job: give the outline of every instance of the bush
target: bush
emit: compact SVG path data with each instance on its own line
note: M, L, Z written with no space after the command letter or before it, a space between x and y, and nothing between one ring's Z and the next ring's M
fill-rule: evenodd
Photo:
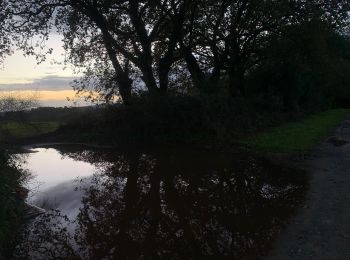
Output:
M155 98L146 97L135 99L132 106L115 105L97 109L90 109L79 115L61 128L60 132L82 141L91 141L104 139L108 142L133 144L146 143L168 143L209 142L213 140L223 140L236 134L252 132L265 127L274 125L290 117L290 114L284 114L266 109L257 102L242 98L232 98L219 95L202 95L198 96L171 96Z
M22 172L12 163L8 155L0 151L0 217L0 259L9 259L11 249L13 245L15 237L16 231L20 222L20 209L16 200L16 196L15 192L16 188L20 185L23 180L24 176Z

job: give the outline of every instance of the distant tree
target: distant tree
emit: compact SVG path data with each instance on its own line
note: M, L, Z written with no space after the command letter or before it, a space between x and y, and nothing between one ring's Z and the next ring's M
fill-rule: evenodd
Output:
M38 100L38 94L34 93L30 95L22 95L18 93L4 93L0 94L0 112L12 112L29 110L29 109L37 107L39 103Z
M24 112L30 109L34 108L38 106L38 97L36 94L30 95L26 95L24 96L17 93L0 93L0 115L5 116L9 112L16 112L16 117L11 119L31 126L35 129L38 130L35 125L30 122L26 117ZM13 135L6 124L0 127L0 133L3 138L8 138ZM4 116L2 120L6 120Z

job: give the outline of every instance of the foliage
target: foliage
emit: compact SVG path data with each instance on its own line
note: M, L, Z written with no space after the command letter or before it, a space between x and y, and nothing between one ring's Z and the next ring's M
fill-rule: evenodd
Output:
M47 0L40 1L4 0L0 14L3 20L4 39L9 38L28 54L36 55L39 61L45 59L45 54L52 51L44 46L53 30L63 35L64 48L67 52L67 62L73 63L77 69L85 73L85 77L76 82L76 90L90 92L92 98L96 98L95 91L99 93L106 102L122 99L126 104L130 104L133 95L144 92L151 96L166 95L169 91L182 92L184 84L192 83L186 94L197 92L204 93L221 93L221 86L225 87L225 92L232 96L243 96L247 95L246 80L256 68L264 65L268 59L264 50L270 46L276 35L283 39L285 27L296 27L318 19L334 32L339 33L345 30L348 22L350 4L347 0L333 1L298 1L270 0L266 1L254 0L217 1L207 0L163 0L159 1L141 0L113 1L99 0L93 1ZM227 81L223 86L220 81Z
M11 42L9 34L8 35L9 31L3 26L0 26L0 64L2 65L6 56L10 55L12 53L11 48ZM0 12L0 23L1 25L4 24L6 19L8 18L6 13L2 12ZM5 3L2 1L0 1L0 10L6 7L6 3Z
M0 15L3 19L4 39L10 39L29 55L36 55L40 63L51 50L44 45L54 30L63 35L63 46L67 52L67 61L73 64L85 75L75 83L76 91L89 91L92 99L103 99L108 103L117 103L121 101L131 106L108 105L101 118L98 110L87 110L73 119L69 125L61 129L64 134L74 132L81 138L93 139L98 136L119 142L158 142L186 140L229 139L237 130L254 131L295 115L303 115L333 107L350 106L350 40L346 33L349 25L350 1L324 1L240 0L230 1L194 0L163 0L159 1L139 0L113 1L96 0L91 1L51 0L35 1L3 0Z
M248 92L252 96L260 96L272 105L276 109L287 111L317 111L334 106L338 106L341 100L344 107L349 100L346 94L350 93L350 58L349 54L350 46L350 42L348 36L342 36L336 33L325 23L317 19L306 23L294 26L288 26L284 29L283 34L275 37L272 41L270 46L264 50L266 58L251 74L249 78L249 88Z
M18 226L20 222L20 208L16 200L15 192L17 187L24 181L26 175L24 173L4 152L0 151L0 218L0 259L7 259L11 247L16 234L15 230L18 230Z
M69 219L67 216L63 216L58 210L53 210L45 213L36 218L30 223L28 225L21 235L22 238L14 253L14 258L17 259L81 259L74 251L74 246L71 244L72 238L67 229L67 223L69 223Z
M33 122L39 122L56 121L62 123L66 122L71 117L80 113L82 113L89 109L89 107L39 107L24 111L14 111L8 112L4 114L0 117L0 122L7 121L12 121Z
M348 116L350 112L348 109L338 109L336 110L329 110L316 115L311 116L301 121L287 123L281 126L270 129L258 134L250 139L242 142L246 144L250 147L261 152L287 153L304 152L309 150L326 135L334 127L342 120Z
M98 141L114 142L118 144L165 144L188 143L209 144L213 142L229 143L241 135L254 132L265 127L271 126L287 120L295 115L284 113L278 111L262 110L259 103L240 98L231 98L223 96L201 95L199 96L171 96L154 99L147 97L133 100L133 106L124 106L120 105L88 110L78 114L60 128L57 132L69 139L94 142Z
M38 96L36 92L31 95L22 96L20 93L13 93L9 92L11 93L1 93L0 96L0 112L3 113L11 111L24 111L38 106Z

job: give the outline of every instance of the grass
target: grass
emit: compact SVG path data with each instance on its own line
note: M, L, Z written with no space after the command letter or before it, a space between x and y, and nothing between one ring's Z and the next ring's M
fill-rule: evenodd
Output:
M337 125L348 116L350 115L350 109L335 109L333 110L329 110L316 115L310 116L299 122L292 122L279 126L258 134L252 137L248 140L242 142L257 151L263 153L288 153L305 152L311 149Z
M0 140L4 138L21 138L32 137L37 135L44 134L56 131L59 127L59 123L54 121L46 122L21 122L11 121L7 121L5 122L0 122L0 133L2 133Z

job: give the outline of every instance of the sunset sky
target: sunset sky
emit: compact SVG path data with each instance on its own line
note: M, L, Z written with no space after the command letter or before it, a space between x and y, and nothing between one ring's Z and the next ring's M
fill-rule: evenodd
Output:
M17 51L11 56L7 58L0 71L0 91L6 92L13 91L19 91L22 95L28 92L39 91L40 101L42 106L70 106L74 104L67 101L67 97L71 98L74 97L74 92L70 86L74 76L71 68L64 68L64 66L53 62L54 60L62 62L64 53L59 36L53 34L47 46L54 48L53 54L48 56L46 61L38 65L34 57L24 57L22 51Z

